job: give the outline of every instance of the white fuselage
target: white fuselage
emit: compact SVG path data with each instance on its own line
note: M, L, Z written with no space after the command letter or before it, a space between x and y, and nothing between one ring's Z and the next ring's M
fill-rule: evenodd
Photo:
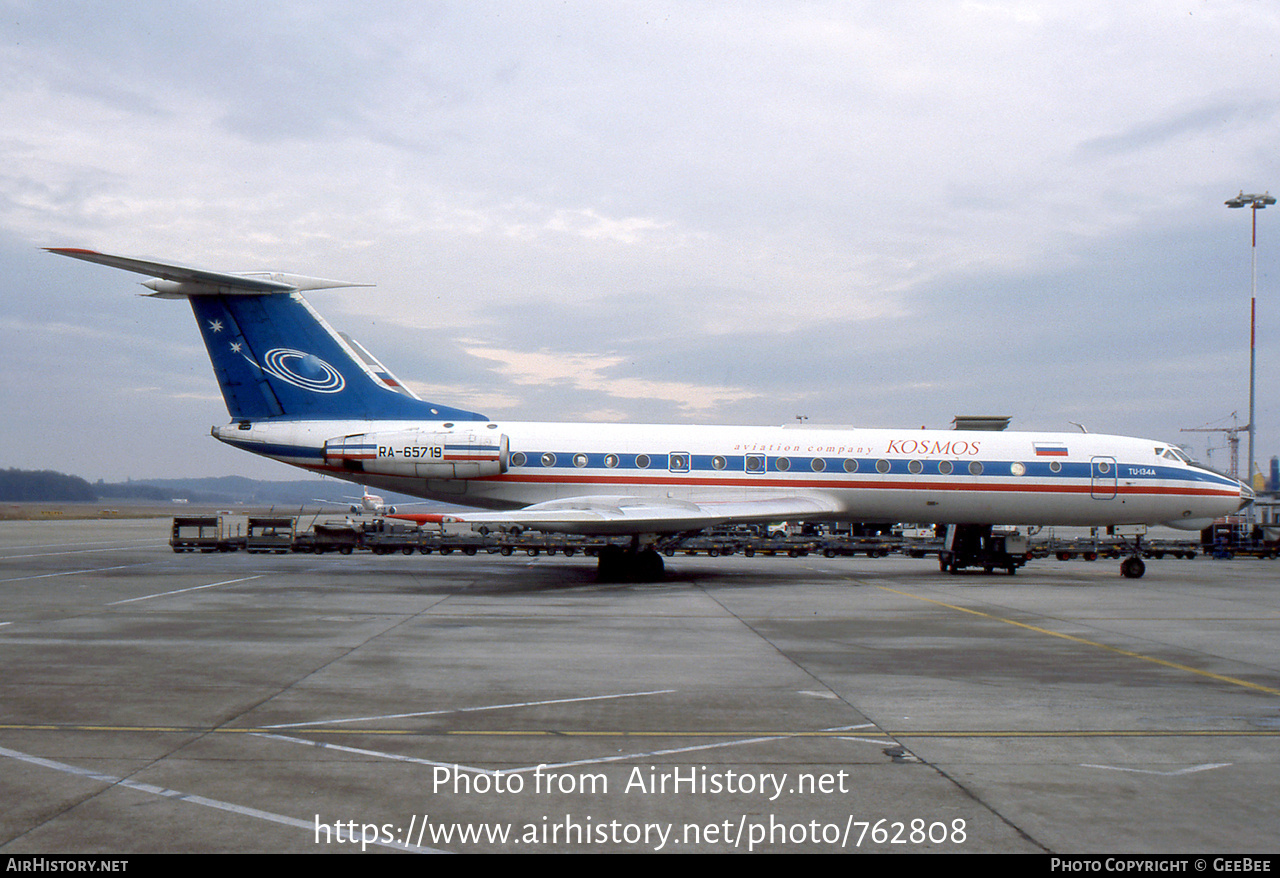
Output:
M834 517L860 521L908 521L1058 525L1173 524L1194 525L1235 511L1251 495L1238 481L1172 456L1167 442L1098 434L948 431L802 427L641 425L513 422L447 422L276 420L214 428L215 437L241 448L328 475L417 496L488 509L513 509L560 498L605 495L695 501L807 496L821 498ZM437 478L437 471L405 459L425 449L400 448L393 438L363 461L336 461L325 456L326 443L352 436L402 437L417 432L435 437L469 434L469 440L503 448L500 471L469 478Z

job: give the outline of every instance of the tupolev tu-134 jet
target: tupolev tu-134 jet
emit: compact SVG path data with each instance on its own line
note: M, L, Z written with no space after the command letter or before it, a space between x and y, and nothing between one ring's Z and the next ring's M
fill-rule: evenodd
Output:
M474 412L420 399L361 345L330 327L301 296L303 291L362 285L274 272L220 273L69 248L49 248L51 252L149 276L150 296L189 300L232 421L210 432L229 445L312 471L379 488L486 510L469 513L396 516L413 520L469 522L477 530L505 529L632 537L629 547L613 544L599 556L601 578L657 578L664 567L654 541L723 524L792 520L925 521L948 526L939 566L952 572L977 563L993 523L1084 526L1162 524L1199 530L1218 517L1235 512L1254 498L1247 485L1194 463L1170 442L1101 434L780 427L501 422ZM1124 576L1139 577L1145 570L1136 550L1122 565Z

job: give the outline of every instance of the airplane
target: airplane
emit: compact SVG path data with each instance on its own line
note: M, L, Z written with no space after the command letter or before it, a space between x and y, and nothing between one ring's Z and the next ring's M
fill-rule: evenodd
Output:
M224 273L112 255L76 248L45 248L50 252L149 276L150 296L189 300L231 419L210 434L226 444L294 466L381 489L478 508L476 512L397 516L408 520L466 522L477 530L523 530L630 538L629 545L610 544L599 553L598 574L602 580L662 578L663 560L654 543L724 524L766 523L787 520L930 521L948 528L939 566L944 572L991 563L982 553L994 523L1052 526L1168 525L1196 531L1252 502L1248 485L1194 463L1171 442L1092 433L877 429L809 426L714 426L509 422L418 397L362 346L329 326L301 295L303 291L365 285L276 272ZM1136 542L1120 571L1136 579L1145 571Z
M366 486L362 486L362 496L347 496L343 498L343 502L351 501L347 512L356 515L362 515L367 513L374 516L393 517L405 517L399 515L398 510L403 507L429 505L432 501L417 501L399 506L388 504L383 496L371 493ZM336 502L328 498L314 498L315 502L329 504Z
M348 511L353 514L358 514L368 513L372 515L394 515L398 511L396 506L387 504L382 496L370 493L367 487L362 486L362 495L358 497L352 496L343 497L344 501L352 501L349 506ZM316 502L328 504L335 502L327 498L314 498Z

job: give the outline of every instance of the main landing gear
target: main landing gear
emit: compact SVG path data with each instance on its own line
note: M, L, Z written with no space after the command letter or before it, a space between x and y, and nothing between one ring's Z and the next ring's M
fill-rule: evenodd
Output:
M663 558L653 546L641 549L639 536L635 536L627 548L614 544L608 544L601 549L598 556L597 579L601 582L654 582L663 580L665 570Z

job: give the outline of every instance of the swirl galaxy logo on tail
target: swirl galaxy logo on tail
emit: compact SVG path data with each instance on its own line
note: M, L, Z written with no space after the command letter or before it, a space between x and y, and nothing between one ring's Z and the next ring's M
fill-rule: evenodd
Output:
M343 376L330 364L311 354L291 349L277 348L267 352L263 358L262 370L279 379L300 388L317 393L337 393L344 389L345 383Z

